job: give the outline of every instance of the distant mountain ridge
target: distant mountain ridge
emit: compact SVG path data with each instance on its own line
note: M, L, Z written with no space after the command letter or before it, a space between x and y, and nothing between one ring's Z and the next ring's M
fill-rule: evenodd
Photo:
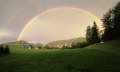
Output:
M59 40L50 42L47 44L45 45L49 46L53 47L51 46L64 45L68 45L68 46L72 44L72 43L76 43L86 41L86 38L84 37L78 37L80 38L75 38L64 40Z
M35 47L42 46L48 46L53 47L66 45L69 46L73 43L76 43L86 41L86 38L84 37L78 37L80 38L75 38L64 40L59 40L50 42L44 45L40 43L30 43L26 41L22 40L14 42L4 43L5 44L9 44L22 45L34 45Z

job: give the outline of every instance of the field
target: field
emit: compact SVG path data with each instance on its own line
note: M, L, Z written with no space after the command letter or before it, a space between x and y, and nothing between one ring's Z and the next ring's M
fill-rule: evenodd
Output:
M26 49L18 48L18 46L14 45L10 45L11 54L4 56L0 57L0 72L120 72L120 40L115 40L117 41L106 42L108 43L98 44L92 45L88 47L80 49L81 48L73 49L63 49L65 50L57 49L39 50L30 50Z

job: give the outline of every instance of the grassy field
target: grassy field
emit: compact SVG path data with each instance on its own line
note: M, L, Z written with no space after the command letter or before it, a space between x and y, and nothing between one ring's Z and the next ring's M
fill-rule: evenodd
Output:
M17 46L13 45L10 46L11 54L1 57L0 58L0 72L120 72L120 40L116 40L118 41L113 41L101 44L98 44L92 45L88 47L80 49L81 48L75 49L66 49L62 50L60 49L42 50L31 50L18 48Z

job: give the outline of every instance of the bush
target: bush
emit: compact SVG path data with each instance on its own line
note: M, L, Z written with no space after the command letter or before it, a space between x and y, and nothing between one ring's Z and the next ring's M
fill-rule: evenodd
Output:
M47 44L45 47L44 45L44 49L51 49Z
M6 46L5 49L5 54L10 54L10 51L8 46Z
M0 55L3 55L10 54L10 51L8 46L4 47L3 45L0 45Z
M70 49L70 47L68 46L63 45L62 48L63 49Z
M3 45L0 45L0 54L4 54L5 51Z
M77 42L79 43L74 44L76 43L73 43L71 48L83 48L88 46L90 45L86 42Z

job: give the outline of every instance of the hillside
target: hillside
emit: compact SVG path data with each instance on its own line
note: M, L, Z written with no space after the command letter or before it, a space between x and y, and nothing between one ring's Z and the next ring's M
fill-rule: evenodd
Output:
M44 44L51 47L58 46L59 45L60 46L61 45L62 46L66 44L67 45L71 45L73 43L82 42L87 40L83 37L78 37L80 38L76 38L64 40L60 40L49 42L48 44ZM30 43L26 41L22 40L14 42L4 43L6 44L10 45L8 44L17 45L31 45L31 44L35 47L41 46L42 48L43 44L39 43Z
M98 49L96 50L100 49L98 50L110 51L110 52L120 54L120 40L113 40L115 41L111 41L99 44L100 43L92 45L86 48L94 49Z
M25 44L27 45L31 44L23 40L21 40L19 41L14 42L4 43L9 45L10 44L14 45L12 44L17 44L15 45L19 44L17 45L21 44Z
M21 40L19 41L6 43L4 44L11 45L27 45L25 46L33 45L34 48L38 48L40 45L41 47L44 46L40 43L33 43L35 44L31 43L30 43L26 41Z
M52 46L62 45L66 45L64 44L68 45L72 45L70 44L80 42L86 41L85 37L78 37L80 38L75 38L71 39L63 40L54 41L47 44L46 45L54 47Z
M119 70L120 64L120 40L116 40L116 41L107 42L102 44L95 44L85 48L79 49L80 48L74 49L63 49L65 50L59 49L54 49L36 50L35 49L31 50L22 48L18 48L18 46L16 45L10 45L11 54L6 56L0 57L0 72L120 72L120 68Z

